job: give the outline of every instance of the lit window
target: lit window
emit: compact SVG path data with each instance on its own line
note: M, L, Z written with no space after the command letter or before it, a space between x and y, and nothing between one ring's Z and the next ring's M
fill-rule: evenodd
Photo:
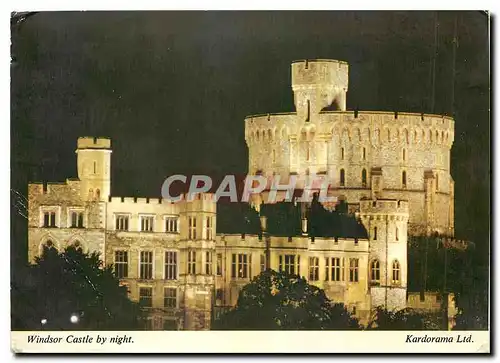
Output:
M392 265L392 283L395 284L399 284L400 282L400 263L396 260L395 260Z
M359 259L355 258L352 258L348 261L350 262L349 271L349 281L352 282L358 282L359 280L358 272L359 266Z
M153 230L154 221L154 217L152 216L141 216L141 231L152 232Z
M128 231L129 225L129 216L127 215L117 215L115 221L116 219L116 230L127 231Z
M177 288L165 287L164 290L164 307L167 308L177 308Z
M336 257L332 257L334 258L331 258L331 281L340 281L341 273L340 258Z
M151 251L141 251L140 254L140 279L152 279L153 277L153 252Z
M115 251L115 259L114 264L115 270L115 274L117 278L127 278L128 276L128 252L126 251Z
M377 283L380 282L380 262L377 260L373 260L371 264L370 271L370 278L371 282Z
M169 217L165 218L165 231L168 233L174 233L178 232L178 226L177 228L178 221L177 223L177 218L173 217Z
M231 277L234 278L246 278L249 276L248 269L248 255L246 254L232 254L231 273Z
M177 252L175 251L169 251L165 252L165 279L168 280L176 280L177 278Z
M297 262L300 260L296 259L296 255L280 255L279 258L279 270L293 275L296 274L296 260ZM297 265L298 268L298 263Z
M317 257L310 257L309 260L309 280L312 281L318 281L319 279L319 258Z
M213 217L206 217L206 236L207 240L212 240L213 238Z
M196 251L192 250L189 250L188 253L188 274L196 274Z

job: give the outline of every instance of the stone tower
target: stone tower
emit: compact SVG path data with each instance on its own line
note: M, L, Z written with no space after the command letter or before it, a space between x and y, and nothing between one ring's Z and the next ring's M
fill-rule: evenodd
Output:
M107 138L87 137L82 137L78 139L76 152L77 156L77 161L78 177L81 182L81 196L83 200L92 201L105 201L110 196L111 180L111 140Z
M390 310L398 310L406 307L407 276L407 231L409 214L408 207L408 202L399 200L381 199L377 200L360 200L360 217L362 222L369 234L369 256L368 275L372 308L383 306Z
M294 94L294 101L298 116L303 120L308 121L311 114L318 114L323 108L335 105L337 110L346 111L346 95L348 88L348 63L335 60L318 60L305 60L292 63L292 87Z

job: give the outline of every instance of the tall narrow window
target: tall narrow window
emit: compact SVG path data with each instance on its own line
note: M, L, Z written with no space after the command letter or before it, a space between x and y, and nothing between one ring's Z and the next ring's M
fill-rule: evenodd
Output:
M340 281L341 273L340 258L333 257L331 260L331 280L334 281Z
M362 172L362 186L364 189L367 185L367 173L366 169L363 169Z
M169 251L165 252L165 279L168 280L176 280L177 278L177 252L175 251Z
M94 161L93 164L93 173L96 174L96 161Z
M307 100L307 109L306 122L310 121L310 100Z
M238 278L247 278L248 276L248 255L244 254L238 254Z
M395 237L396 241L399 241L399 231L398 227L396 227L395 232Z
M153 277L153 252L151 251L141 251L140 254L140 279L152 279Z
M400 263L396 260L395 260L392 265L392 283L395 284L399 284L400 282Z
M189 216L191 217L188 217L189 224L188 237L189 239L194 240L196 239L196 217Z
M206 236L207 240L212 240L213 238L213 217L206 217Z
M402 157L403 161L406 161L406 149L403 148L402 153Z
M341 151L341 160L344 160L345 155L344 154L344 149L342 146Z
M127 278L128 276L128 252L126 251L115 251L114 262L115 274L117 278Z
M380 262L377 260L373 260L370 267L370 279L372 283L379 283L380 281Z
M78 212L75 211L71 212L71 227L74 228L82 228L83 226L83 212Z
M402 174L402 184L403 188L406 188L407 186L407 176L406 171L403 171Z
M44 212L44 227L56 227L56 216L55 212Z
M309 257L309 280L312 281L318 281L319 279L319 258L317 257Z
M219 253L217 255L217 261L216 272L217 276L222 276L222 255L223 254Z
M345 186L345 173L344 169L341 169L340 172L340 186Z
M164 307L167 308L177 308L177 288L165 287L164 290Z
M232 278L236 278L237 264L237 256L236 254L232 254L231 267L231 276Z
M373 232L373 240L377 240L377 227L374 227Z
M207 251L206 253L205 264L205 274L208 275L212 275L213 264L212 259L212 253Z
M139 292L139 302L142 307L152 307L152 296L153 292L151 287L140 287Z
M440 190L439 189L439 182L438 173L436 173L435 176L436 187L436 191Z
M358 272L359 266L359 259L355 258L351 258L350 260L349 258L350 263L349 272L349 281L352 282L358 282L359 280L359 275L358 277L359 270Z
M141 216L141 231L149 232L153 232L154 217L152 216Z
M363 149L362 156L363 154L362 159L365 160L366 160L366 149L364 146Z
M330 266L329 268L330 264L330 257L326 257L328 258L325 258L325 281L327 281L329 280Z
M263 254L261 254L260 257L260 268L261 272L264 272L266 269L266 256Z
M295 274L295 255L285 255L284 258L284 271L289 274Z
M196 274L196 251L192 250L189 250L188 253L188 274Z

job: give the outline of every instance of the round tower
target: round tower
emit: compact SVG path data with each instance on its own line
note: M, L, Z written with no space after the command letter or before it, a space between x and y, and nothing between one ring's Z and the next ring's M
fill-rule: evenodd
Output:
M359 214L362 222L369 234L369 257L368 276L370 289L372 310L379 306L384 307L388 310L399 310L406 307L407 276L407 230L409 214L408 202L400 200L380 199L376 200L360 200L360 210Z
M317 59L315 60L306 60L296 61L292 63L292 87L294 94L294 101L298 116L305 121L309 121L311 117L317 114L323 109L332 106L336 110L346 111L346 95L348 88L348 64L342 61Z
M86 137L79 137L77 143L77 161L78 177L81 182L81 196L83 200L94 201L102 201L107 199L112 191L110 190L111 184L111 140L108 138Z

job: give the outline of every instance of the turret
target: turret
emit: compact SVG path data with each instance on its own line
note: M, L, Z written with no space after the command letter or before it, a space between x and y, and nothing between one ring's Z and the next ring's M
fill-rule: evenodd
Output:
M305 60L297 61L292 63L292 87L294 94L295 105L299 118L305 121L308 121L323 109L331 106L335 109L342 111L346 111L346 95L348 88L348 63L336 60L319 60Z
M96 201L102 201L107 200L111 192L110 188L111 186L111 140L108 138L86 137L79 137L77 143L77 161L78 177L81 182L81 196L83 200Z

